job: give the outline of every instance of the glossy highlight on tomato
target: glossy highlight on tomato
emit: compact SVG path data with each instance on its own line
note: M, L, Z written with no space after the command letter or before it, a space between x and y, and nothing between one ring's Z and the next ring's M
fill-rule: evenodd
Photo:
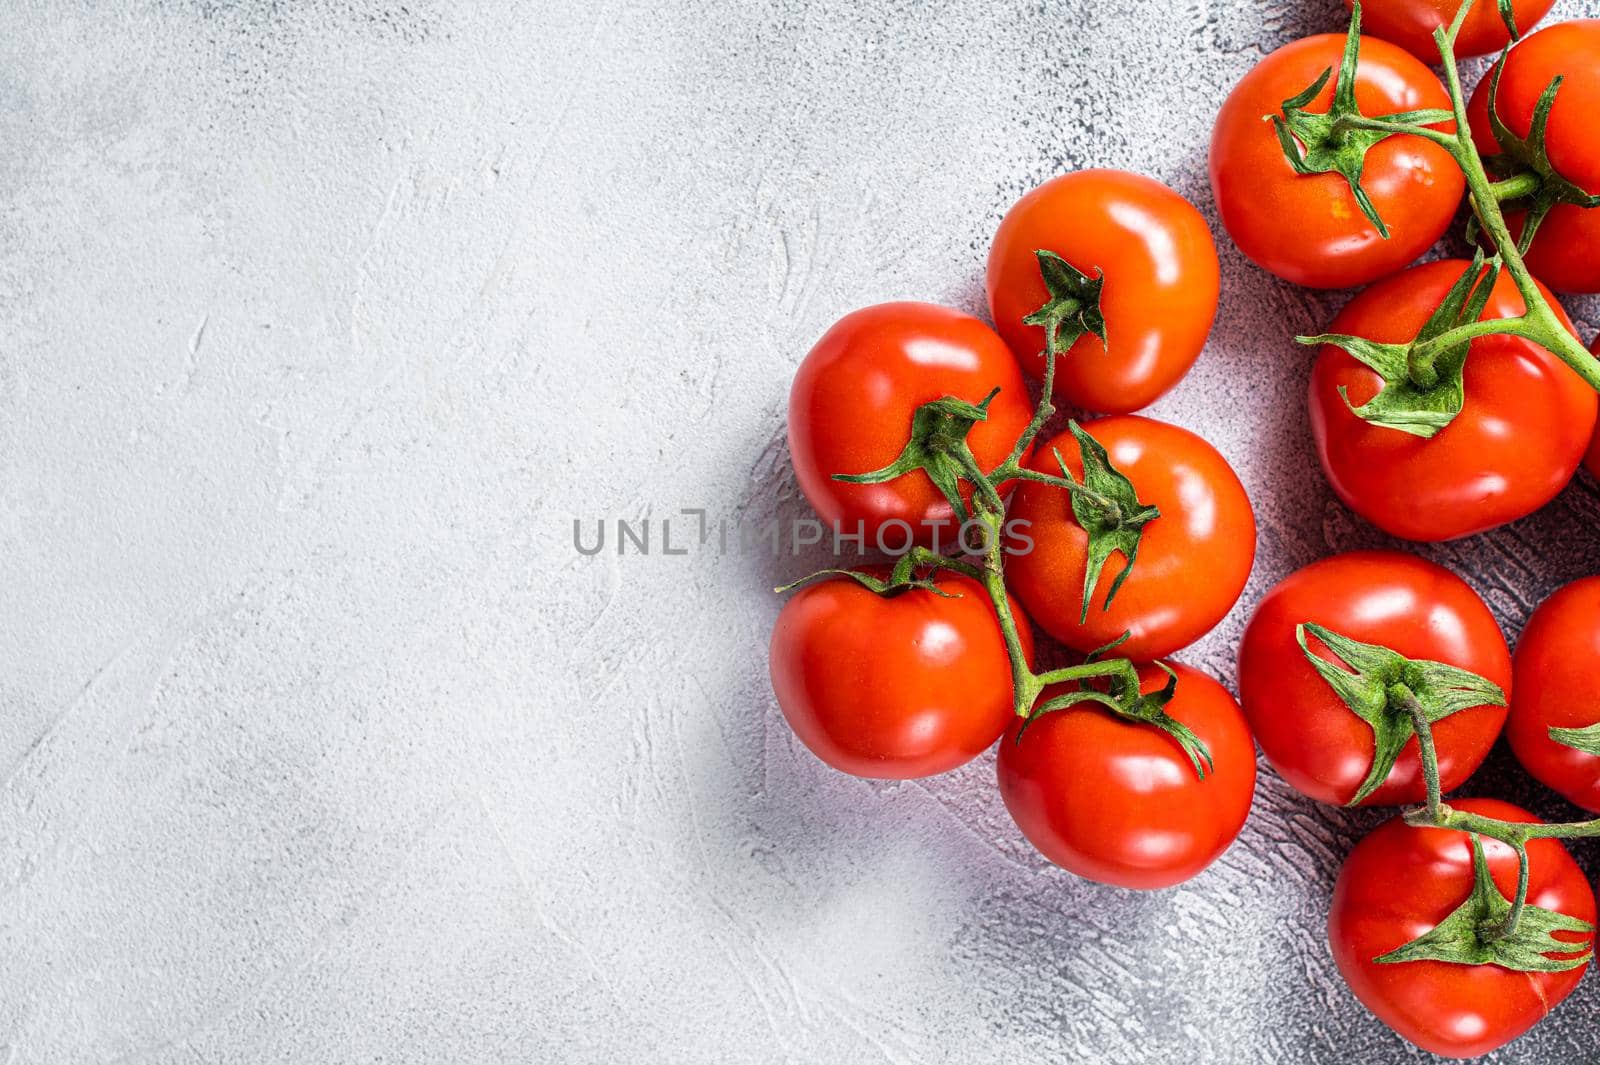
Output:
M1446 150L1417 136L1392 136L1380 142L1366 154L1363 185L1391 234L1386 240L1364 216L1346 180L1335 173L1298 175L1286 158L1268 116L1279 114L1283 103L1312 85L1326 69L1339 70L1345 41L1343 35L1319 35L1292 42L1264 57L1237 85L1218 113L1210 149L1210 181L1224 225L1244 255L1279 277L1309 287L1336 288L1366 284L1412 262L1440 238L1451 223L1465 187L1464 177ZM1436 76L1414 56L1385 40L1362 38L1355 85L1356 101L1365 115L1377 116L1424 108L1450 109L1450 98ZM1333 98L1334 78L1307 109L1326 112Z
M1524 629L1514 656L1515 689L1506 732L1517 759L1534 777L1583 808L1600 814L1600 758L1552 739L1550 728L1583 729L1600 723L1600 576L1591 576L1563 586L1536 609Z
M1249 499L1230 465L1209 443L1184 428L1136 415L1120 415L1089 422L1083 428L1107 450L1112 465L1132 482L1141 504L1157 506L1161 515L1144 527L1137 560L1108 610L1104 599L1126 562L1118 553L1107 562L1095 587L1086 620L1080 621L1089 537L1075 519L1068 493L1053 486L1025 482L1018 488L1008 515L1014 522L1025 521L1033 550L1007 558L1007 575L1011 588L1027 607L1036 624L1073 649L1087 653L1129 633L1115 653L1139 661L1164 657L1200 638L1226 616L1244 588L1254 560L1256 526ZM1079 446L1070 433L1063 433L1037 448L1030 465L1042 472L1061 474L1054 457L1059 452L1075 479L1083 476Z
M1166 711L1193 731L1208 747L1216 769L1201 781L1178 742L1161 730L1120 718L1088 703L1045 714L1021 731L1021 719L1011 725L1000 746L996 769L1002 798L1021 831L1049 860L1073 873L1103 883L1138 889L1164 888L1192 878L1218 858L1238 835L1250 809L1256 779L1254 749L1245 721L1231 695L1213 678L1186 665L1172 664L1179 682ZM1141 690L1157 691L1168 678L1157 666L1140 667ZM1062 693L1051 689L1043 699Z
M1564 78L1549 115L1545 144L1552 167L1587 194L1600 194L1600 142L1593 130L1600 104L1600 18L1553 24L1523 39L1505 58L1495 107L1504 124L1519 137L1529 136L1537 101L1556 76ZM1533 274L1558 292L1600 293L1600 208L1583 208L1573 204L1559 204L1544 219L1525 258ZM1476 149L1486 158L1501 153L1488 120L1488 96L1494 78L1486 75L1477 87L1467 109ZM1505 220L1519 239L1525 211L1508 209Z
M1024 366L1037 377L1043 375L1044 330L1023 321L1049 299L1035 252L1050 250L1090 277L1103 273L1100 307L1106 326L1107 343L1092 335L1083 336L1057 360L1054 395L1075 407L1106 413L1127 413L1147 406L1183 377L1201 352L1216 314L1220 275L1215 244L1205 220L1190 202L1158 181L1123 171L1096 169L1058 176L1023 196L1001 221L988 261L987 288L995 326Z
M972 579L941 570L935 582L950 598L917 588L884 598L849 577L831 578L802 588L783 606L771 637L769 669L778 704L795 733L815 755L834 768L861 777L888 779L920 778L957 768L990 747L1014 718L1009 658L985 590ZM1013 606L1026 657L1031 661L1034 642L1026 618ZM869 570L882 579L887 571Z
M1468 897L1474 884L1474 865L1469 834L1449 829L1412 827L1397 817L1380 826L1356 845L1343 866L1332 897L1328 933L1335 962L1356 997L1384 1023L1421 1048L1447 1057L1466 1058L1485 1054L1523 1034L1567 997L1579 983L1588 965L1556 973L1523 972L1492 965L1469 965L1430 960L1382 964L1373 960L1433 929ZM1535 838L1527 844L1530 872L1528 903L1593 923L1596 917L1595 897L1581 869L1559 841ZM1486 837L1482 842L1494 882L1506 898L1514 897L1520 863L1509 845ZM1513 822L1534 823L1539 819L1512 804L1490 799L1464 799L1451 803L1455 809ZM1558 932L1580 954L1592 937Z
M788 430L790 450L800 488L823 522L849 535L862 528L868 544L899 551L907 540L927 546L941 531L946 544L955 540L955 517L947 500L921 469L881 484L849 484L830 479L835 474L865 473L887 466L899 456L909 436L914 412L922 404L949 396L978 404L994 387L1001 389L988 406L988 418L975 424L967 440L981 467L991 470L1004 459L1034 413L1021 372L1003 340L982 321L954 309L923 303L887 303L856 311L839 320L812 348L798 369L790 391ZM893 522L905 522L911 529L885 526ZM969 504L971 487L962 485Z
M1433 35L1436 29L1449 26L1460 7L1460 0L1366 0L1362 4L1362 31L1400 46L1426 63L1438 64L1441 56ZM1458 58L1497 53L1512 41L1495 0L1476 0L1459 33L1453 51ZM1554 6L1554 0L1513 0L1513 13L1518 30L1525 35ZM1353 8L1354 0L1345 0L1347 8Z
M1352 412L1381 391L1382 377L1341 348L1326 344L1319 350L1307 390L1310 419L1318 457L1335 492L1344 503L1386 532L1413 541L1442 541L1467 536L1516 520L1544 506L1567 485L1582 459L1596 425L1597 396L1577 373L1541 345L1515 336L1488 336L1473 341L1465 364L1463 409L1430 440L1365 421ZM1452 286L1471 265L1459 259L1420 264L1362 290L1335 318L1326 331L1390 343L1412 341ZM1511 277L1500 275L1481 319L1520 317L1526 307ZM1572 329L1552 295L1545 293L1559 316Z
M1374 742L1372 728L1348 708L1308 661L1296 640L1296 626L1312 622L1357 641L1387 647L1408 658L1437 661L1469 670L1512 693L1511 655L1496 621L1480 597L1464 581L1442 567L1407 553L1363 550L1326 558L1294 572L1266 593L1246 627L1239 650L1240 702L1258 743L1273 767L1299 792L1324 803L1346 805L1352 800L1373 765ZM1457 711L1432 726L1443 790L1458 788L1483 762L1505 722L1505 708L1487 705ZM1426 795L1417 740L1411 737L1385 780L1361 804L1376 806L1421 802ZM1336 661L1314 636L1307 643L1316 653Z

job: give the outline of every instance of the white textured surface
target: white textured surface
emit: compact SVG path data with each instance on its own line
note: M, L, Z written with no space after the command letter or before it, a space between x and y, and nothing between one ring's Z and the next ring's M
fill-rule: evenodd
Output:
M756 520L803 515L781 443L787 380L809 342L846 309L890 297L933 298L977 309L988 234L1014 196L1060 169L1102 163L1162 177L1210 210L1203 160L1214 105L1263 49L1343 21L1334 0L1087 3L742 2L497 4L171 1L156 4L10 3L0 22L0 1063L53 1062L1339 1061L1420 1059L1357 1007L1331 969L1322 922L1337 863L1371 815L1351 817L1298 800L1268 772L1242 843L1190 886L1135 896L1062 875L1020 841L993 792L989 759L933 782L884 787L832 775L799 748L775 712L764 673L773 584L809 564L734 557L577 558L572 518L667 516L688 505ZM1340 300L1266 279L1223 243L1225 300L1210 348L1192 376L1154 411L1203 432L1238 464L1259 509L1262 555L1246 601L1297 564L1379 538L1334 503L1310 463L1300 398L1306 358L1287 338L1324 325ZM1556 582L1600 568L1600 493L1584 478L1542 515L1488 537L1427 553L1468 572L1513 629ZM1594 1061L1594 978L1569 1005L1499 1061ZM1474 786L1564 813L1501 755ZM1242 610L1186 658L1229 679ZM1598 0L1562 0L1557 14L1600 13Z

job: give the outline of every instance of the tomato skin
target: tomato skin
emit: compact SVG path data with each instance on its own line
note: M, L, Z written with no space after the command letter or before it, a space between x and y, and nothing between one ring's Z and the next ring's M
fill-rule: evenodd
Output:
M1584 728L1600 722L1600 575L1578 580L1561 588L1535 610L1523 632L1514 657L1515 691L1506 732L1515 755L1530 774L1577 805L1600 814L1600 758L1554 741L1547 732L1551 727Z
M1106 322L1107 346L1094 335L1083 336L1057 361L1054 395L1072 406L1108 413L1127 413L1148 405L1180 380L1199 356L1216 315L1220 273L1215 245L1208 224L1191 203L1166 186L1144 176L1096 168L1055 177L1022 197L1002 219L988 260L987 287L993 321L1017 357L1036 378L1044 373L1044 329L1022 322L1049 299L1034 252L1050 249L1088 276L1104 271L1100 308Z
M769 663L772 685L784 717L804 744L827 764L852 775L880 779L910 779L942 773L966 763L991 746L1014 717L1009 659L985 589L969 578L941 570L935 584L957 596L947 599L918 588L885 599L849 578L833 578L800 589L783 607L772 634ZM1025 615L1012 606L1026 658L1033 659L1033 638Z
M1076 522L1066 490L1026 481L1019 486L1007 516L1027 521L1033 549L1007 558L1007 581L1039 626L1072 649L1087 653L1130 631L1116 653L1140 662L1163 657L1199 639L1226 615L1241 594L1254 560L1256 524L1246 491L1225 459L1205 440L1177 426L1136 415L1119 415L1087 423L1082 427L1107 450L1112 465L1131 481L1141 502L1158 508L1162 515L1144 526L1137 562L1107 611L1102 609L1107 592L1125 564L1121 554L1112 555L1096 584L1086 622L1080 622L1088 536ZM1053 454L1058 450L1075 478L1083 476L1078 443L1069 433L1063 433L1036 449L1031 467L1060 475Z
M1565 177L1591 194L1600 193L1600 148L1592 134L1592 117L1600 106L1600 70L1592 59L1600 48L1600 19L1556 23L1527 37L1512 49L1505 63L1496 104L1501 119L1517 136L1528 136L1537 100L1557 74L1565 77L1552 108L1546 133L1546 145L1552 165ZM1593 250L1600 242L1600 209L1586 209L1568 203L1556 206L1544 220L1525 259L1531 272L1555 290L1570 293L1600 293L1600 258ZM1477 87L1468 105L1469 121L1478 152L1486 157L1500 153L1488 120L1487 101L1493 78L1486 75ZM1520 237L1525 211L1509 209L1505 216L1514 236Z
M886 549L900 549L906 530L884 524L896 520L911 524L915 543L928 544L939 535L945 544L955 541L954 515L947 501L922 470L880 484L849 484L831 480L833 473L865 473L892 464L905 446L917 406L951 395L977 404L995 387L1001 388L988 407L988 419L975 424L967 439L980 465L987 470L1002 462L1034 413L1020 370L1002 339L977 318L949 308L929 304L904 302L876 305L848 314L829 329L800 363L790 391L788 429L790 451L801 490L825 524L854 534L860 521L870 545L883 536ZM942 534L934 525L949 522Z
M1596 435L1592 441L1584 460L1584 467L1594 476L1600 479L1600 431L1597 431Z
M1303 794L1325 803L1345 805L1354 797L1373 763L1373 732L1338 697L1306 659L1295 638L1296 625L1310 621L1358 641L1385 646L1409 658L1439 661L1473 671L1512 693L1511 657L1504 638L1486 605L1466 583L1442 567L1412 555L1389 551L1360 551L1329 557L1296 571L1266 593L1246 627L1239 650L1240 701L1260 748L1282 777ZM1463 783L1487 756L1507 717L1504 707L1480 706L1453 713L1433 726L1442 787L1447 792ZM1421 802L1426 794L1415 736L1405 746L1386 780L1361 803L1367 807ZM1307 638L1313 649L1329 657L1313 638Z
M1524 260L1532 273L1556 291L1575 294L1600 294L1600 260L1592 251L1600 242L1600 208L1584 208L1571 204L1558 204L1553 207L1540 227ZM1504 214L1513 239L1520 239L1527 211L1509 208Z
M1426 63L1438 64L1440 53L1432 35L1436 28L1449 26L1459 7L1458 0L1367 0L1362 5L1362 30L1400 46ZM1498 52L1510 43L1510 36L1500 15L1495 0L1477 0L1467 17L1455 43L1454 54L1458 57L1470 57ZM1513 9L1518 28L1524 34L1551 9L1555 0L1514 0ZM1348 9L1353 6L1353 0L1344 0Z
M1127 888L1159 889L1188 880L1210 865L1236 838L1248 815L1256 779L1254 748L1240 709L1225 688L1205 673L1174 663L1179 683L1167 712L1198 734L1213 756L1216 771L1200 781L1186 754L1172 737L1150 726L1128 722L1102 708L1080 705L1046 714L1027 727L1018 743L1019 719L1010 726L999 750L997 769L1001 797L1024 836L1052 862L1082 877ZM1156 691L1166 682L1166 674L1151 664L1139 668L1142 691ZM1042 697L1047 699L1065 690L1057 686Z
M1310 418L1318 457L1339 499L1384 531L1412 541L1441 541L1471 535L1523 517L1549 502L1571 480L1595 431L1597 396L1578 374L1542 346L1513 336L1490 336L1474 341L1465 366L1465 400L1460 414L1433 438L1425 439L1364 421L1351 411L1339 389L1348 389L1349 404L1359 406L1381 391L1382 377L1339 347L1324 345L1315 360L1308 391ZM1420 264L1362 290L1336 317L1327 331L1385 342L1411 341L1470 264L1459 259ZM1521 316L1526 307L1511 277L1499 276L1482 319ZM1546 292L1559 317L1572 329L1555 299Z
M1244 255L1279 277L1309 287L1336 288L1365 284L1405 266L1431 247L1450 225L1464 189L1464 178L1445 149L1417 137L1395 136L1382 141L1367 153L1363 185L1391 233L1386 241L1364 217L1346 181L1336 174L1299 175L1284 156L1268 115L1280 114L1283 101L1305 90L1329 67L1338 73L1344 44L1343 35L1317 35L1293 42L1264 57L1237 85L1218 113L1210 149L1211 184L1224 225ZM1418 108L1450 108L1449 97L1435 75L1417 59L1394 44L1363 37L1356 81L1356 100L1366 115L1385 115ZM1332 104L1332 78L1310 109L1324 111Z
M1469 834L1447 829L1410 827L1397 817L1381 825L1356 845L1342 868L1330 906L1329 941L1338 968L1357 998L1388 1026L1421 1048L1456 1059L1482 1055L1522 1035L1574 990L1588 965L1560 973L1527 973L1490 965L1469 966L1437 961L1379 964L1371 960L1427 933L1467 898L1475 880ZM1581 869L1558 840L1534 839L1526 845L1530 864L1529 903L1594 923L1595 897ZM1511 847L1491 839L1482 840L1494 882L1508 899L1514 897L1519 863ZM1514 822L1537 822L1537 817L1511 804L1488 798L1452 801L1453 808ZM1563 934L1580 953L1589 937Z
M1585 467L1595 478L1600 478L1600 420L1597 420L1597 430L1583 461ZM1600 356L1600 335L1596 339L1591 347L1591 351ZM1600 239L1599 234L1596 239Z

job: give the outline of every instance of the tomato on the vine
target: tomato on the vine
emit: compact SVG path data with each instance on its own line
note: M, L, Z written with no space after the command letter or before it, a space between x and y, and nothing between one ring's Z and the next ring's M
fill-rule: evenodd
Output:
M1435 29L1448 27L1459 9L1461 0L1366 0L1362 5L1363 31L1401 46L1423 61L1431 64L1439 62L1440 54L1433 37ZM1455 42L1454 53L1457 57L1469 57L1498 52L1512 41L1496 0L1475 0ZM1551 9L1555 0L1513 0L1512 9L1519 32L1524 34ZM1352 8L1355 0L1345 0L1347 8Z
M1517 138L1529 136L1538 99L1557 76L1564 78L1548 117L1544 141L1549 161L1558 174L1587 194L1600 194L1600 142L1593 134L1594 116L1600 109L1600 18L1556 23L1521 40L1504 60L1495 104L1500 119ZM1530 271L1557 291L1583 293L1600 292L1600 210L1563 202L1552 209L1541 225L1525 258ZM1489 124L1487 103L1493 76L1484 76L1469 103L1468 116L1478 153L1488 158L1502 152ZM1525 211L1507 210L1506 220L1514 235L1520 237Z
M897 551L908 541L927 545L946 524L945 543L955 541L954 516L948 501L923 470L917 470L884 483L856 484L832 480L834 474L859 474L877 470L895 461L906 445L918 406L949 396L977 404L997 386L1000 390L987 407L987 419L976 422L966 440L985 472L1002 462L1034 413L1022 375L1004 340L977 318L943 306L905 302L872 306L844 316L818 341L799 366L790 391L788 430L791 455L801 490L823 521L850 535L863 528L868 543ZM970 504L970 485L961 486Z
M1005 644L985 589L970 578L941 570L934 582L948 597L918 587L883 597L852 578L836 577L802 588L782 607L771 638L769 669L778 704L797 736L825 763L855 776L905 780L944 772L966 763L993 744L1014 717L1011 672ZM1034 642L1025 617L1012 607L1025 656L1031 660ZM887 571L867 570L881 580Z
M1255 782L1254 747L1240 710L1227 690L1204 672L1173 663L1178 685L1166 711L1204 741L1215 764L1202 781L1174 737L1149 725L1129 721L1088 703L1046 713L1024 728L1020 718L1010 726L998 752L997 771L1002 798L1024 836L1052 862L1082 877L1129 888L1163 888L1194 877L1224 852L1240 832L1250 808ZM1139 668L1142 691L1156 691L1166 683L1167 675L1154 665ZM1062 693L1059 689L1047 689L1044 700Z
M1548 502L1571 480L1596 426L1597 396L1577 373L1538 343L1505 334L1474 339L1464 366L1464 400L1460 412L1434 437L1424 438L1367 421L1352 412L1380 392L1384 378L1340 347L1324 344L1316 360L1309 384L1310 420L1319 459L1338 497L1386 533L1417 541L1448 540L1487 530L1531 513ZM1338 315L1327 331L1387 343L1411 341L1470 264L1457 259L1420 264L1362 290ZM1480 319L1504 319L1521 315L1526 307L1511 277L1500 274ZM1554 298L1545 293L1559 317L1572 329Z
M1587 966L1551 973L1518 971L1492 964L1462 964L1431 959L1383 963L1373 960L1430 932L1467 899L1475 883L1470 834L1446 828L1412 827L1397 817L1381 825L1356 845L1344 865L1333 894L1328 934L1336 965L1358 999L1389 1027L1425 1050L1452 1057L1474 1057L1488 1052L1523 1034L1574 990ZM1596 916L1595 897L1582 871L1560 842L1548 838L1528 841L1529 876L1528 903L1592 923ZM1519 861L1511 846L1485 837L1482 844L1495 885L1508 900L1515 895ZM1455 809L1513 822L1537 822L1537 818L1512 804L1490 799L1465 799L1451 803ZM1590 937L1561 932L1561 942L1571 941L1574 956L1585 951Z
M1007 580L1038 625L1071 648L1087 653L1129 633L1115 653L1139 661L1161 658L1201 638L1229 612L1245 586L1254 558L1256 525L1247 493L1227 461L1204 439L1178 426L1135 415L1121 415L1088 422L1082 428L1106 450L1112 466L1131 482L1141 504L1158 508L1160 515L1143 526L1136 561L1129 568L1123 555L1113 555L1100 572L1084 617L1084 587L1089 561L1089 535L1078 521L1069 492L1048 484L1022 482L1007 514L1032 541L1031 550L1014 554L1006 560ZM1079 443L1069 432L1038 446L1029 465L1040 472L1060 475L1054 456L1059 453L1075 480L1084 476ZM1107 608L1106 596L1126 568L1127 576Z
M1297 641L1297 626L1311 622L1353 640L1385 647L1409 659L1445 663L1474 673L1509 693L1512 685L1511 656L1496 621L1480 597L1461 579L1435 563L1401 552L1363 551L1326 558L1292 573L1266 594L1247 625L1239 649L1240 701L1260 748L1280 774L1300 792L1323 803L1350 804L1375 764L1374 728L1356 715L1314 667ZM1461 785L1487 756L1505 721L1505 707L1481 704L1451 714L1432 725L1442 787L1447 791ZM1405 744L1389 773L1362 802L1363 806L1420 802L1426 796L1418 745L1414 734ZM1322 656L1332 655L1313 638L1307 643Z
M1158 181L1123 171L1096 169L1059 175L1025 195L1007 212L998 229L987 265L987 291L995 326L1025 367L1043 376L1044 328L1023 322L1050 299L1035 252L1052 251L1085 275L1103 274L1098 306L1107 340L1086 333L1057 359L1054 395L1076 407L1107 413L1127 413L1148 405L1177 382L1198 358L1215 317L1219 290L1218 258L1207 222L1189 201Z
M1584 730L1600 726L1600 575L1575 581L1558 590L1535 610L1525 627L1514 656L1515 688L1506 732L1515 755L1530 774L1577 805L1600 814L1600 756L1551 737L1550 728ZM1600 735L1590 744L1600 744Z
M1453 219L1466 182L1447 150L1422 138L1400 134L1380 141L1366 153L1362 185L1391 233L1386 240L1363 213L1346 179L1337 173L1298 174L1288 160L1268 116L1278 114L1284 102L1310 87L1327 69L1340 69L1345 40L1341 35L1318 35L1292 42L1264 57L1235 87L1218 114L1210 149L1210 179L1224 225L1245 256L1278 276L1305 286L1337 288L1369 283L1413 261L1441 237ZM1426 108L1450 109L1450 98L1436 76L1423 63L1396 45L1374 38L1362 38L1354 97L1364 115L1379 116ZM1333 78L1306 107L1311 112L1327 111L1335 95Z

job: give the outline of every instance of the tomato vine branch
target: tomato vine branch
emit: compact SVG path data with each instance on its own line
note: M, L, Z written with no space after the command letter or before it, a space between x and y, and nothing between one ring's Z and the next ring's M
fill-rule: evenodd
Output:
M1449 26L1436 29L1433 36L1441 56L1446 90L1451 102L1450 112L1413 112L1384 116L1367 116L1354 109L1353 101L1335 100L1333 117L1307 115L1301 108L1316 94L1310 90L1284 103L1284 116L1278 119L1287 159L1299 172L1306 172L1312 145L1296 148L1288 132L1319 134L1345 152L1351 132L1360 131L1359 144L1376 143L1375 134L1412 136L1434 143L1449 153L1465 178L1474 215L1527 306L1522 317L1481 324L1481 331L1464 326L1448 335L1457 343L1477 337L1497 334L1519 336L1545 348L1567 363L1592 388L1600 392L1600 363L1568 329L1528 269L1523 256L1549 204L1536 199L1525 220L1521 242L1513 238L1501 202L1526 197L1553 179L1532 170L1495 180L1491 178L1473 140L1464 91L1453 47L1472 5L1470 0L1461 4ZM1347 59L1341 66L1340 85L1346 83L1344 67L1356 65L1360 4L1353 11ZM1338 170L1350 180L1352 192L1366 211L1366 197L1359 184L1360 165L1346 161ZM1432 126L1453 119L1454 129L1447 133ZM1332 72L1325 73L1312 88L1320 91ZM1546 92L1545 113L1559 84ZM1381 220L1374 220L1375 228L1387 235ZM1542 147L1529 150L1542 157Z

